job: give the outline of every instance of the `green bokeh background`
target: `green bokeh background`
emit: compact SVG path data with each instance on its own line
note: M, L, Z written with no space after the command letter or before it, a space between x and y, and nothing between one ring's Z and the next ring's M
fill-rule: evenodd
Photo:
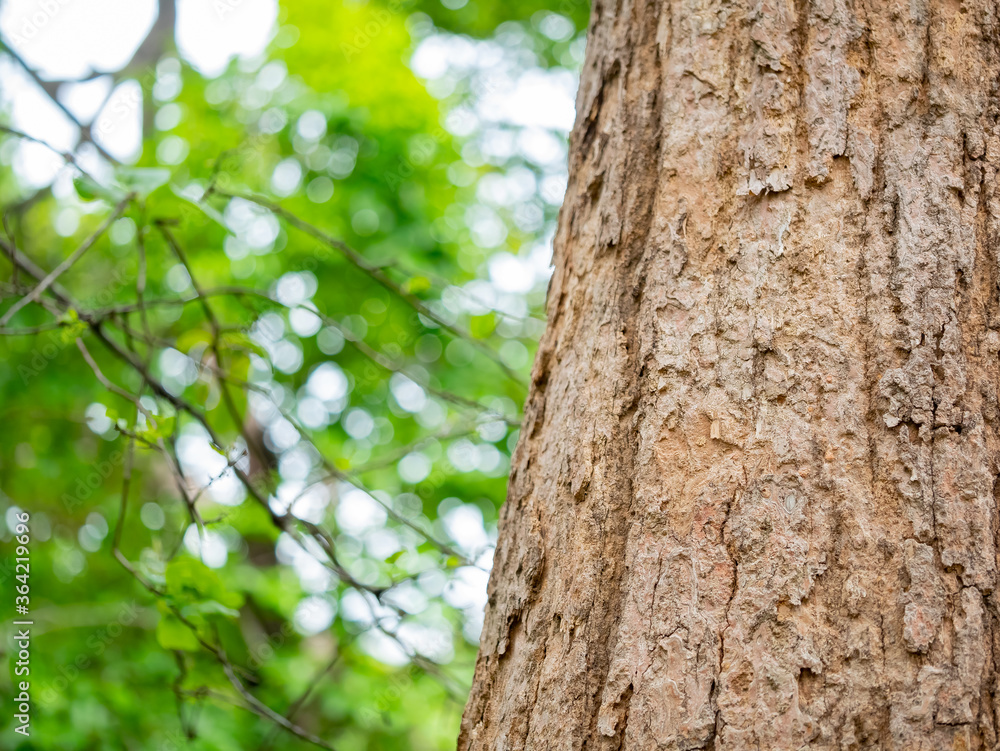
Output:
M473 116L491 65L458 66L431 83L416 76L409 64L418 46L432 36L497 56L511 76L533 70L575 73L582 61L587 4L554 0L384 3L281 1L273 40L261 58L233 61L224 73L208 80L169 49L154 67L129 74L143 86L147 129L136 164L116 168L81 146L95 176L36 189L13 169L24 139L0 133L0 204L4 209L4 237L48 271L67 257L109 216L118 197L134 192L122 216L60 280L78 306L59 312L28 304L0 336L0 508L9 523L17 509L31 513L32 735L26 741L13 732L11 701L0 719L0 749L305 749L313 746L249 711L218 663L196 640L222 645L252 696L281 715L297 704L294 722L339 750L453 749L474 663L480 608L463 605L463 591L482 589L534 350L543 327L544 275L515 292L499 293L487 280L498 253L535 266L558 213L565 132L550 130L556 156L539 160L518 145L526 129ZM218 349L239 412L254 414L271 461L256 475L277 508L310 486L316 524L328 531L350 575L409 611L401 620L338 575L319 575L303 559L323 556L282 540L269 511L222 480L206 490L200 466L236 458L243 445L214 378L213 326L161 228L178 240L200 289L240 286L286 302L220 292L210 303L223 330ZM112 544L120 517L130 433L179 445L186 482L217 553L199 561L199 535L164 456L136 442L120 548L158 595L151 594L113 557ZM101 315L109 338L145 361L171 394L199 406L222 439L216 455L194 420L176 411L106 348L81 317ZM228 193L261 197L353 248L404 294L388 289L333 248L255 203L230 199ZM5 628L14 617L13 524L0 523ZM0 314L35 284L0 257ZM390 632L402 628L423 656L405 660L363 613L365 599ZM80 339L104 377L128 392L141 393L158 426L137 415L133 402L106 389L80 352ZM143 240L148 321L110 311L136 302ZM0 696L13 696L15 655L7 638ZM318 601L332 618L318 631L302 609ZM324 469L324 462L366 488L364 498ZM463 335L418 312L404 297L417 299ZM414 376L406 380L372 360L373 352ZM481 516L482 524L471 542L459 532ZM446 393L483 405L478 411L443 397ZM415 528L444 543L444 551Z

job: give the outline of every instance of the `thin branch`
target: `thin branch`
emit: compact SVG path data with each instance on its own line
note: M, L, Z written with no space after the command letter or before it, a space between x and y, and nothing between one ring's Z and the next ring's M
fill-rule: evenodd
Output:
M61 150L44 140L26 133L17 129L4 125L0 125L0 131L24 140L38 144L50 150L59 156L83 174L92 179L95 179L81 167L73 153ZM20 207L16 206L11 208L12 210Z
M289 310L299 309L306 310L320 318L324 325L336 329L353 348L370 360L386 370L404 375L432 395L452 404L487 414L512 426L520 426L520 420L509 418L477 401L435 387L400 363L394 361L387 355L373 348L339 322L315 309L304 305L286 305L263 291L253 288L229 285L200 290L200 297L228 296L256 298ZM139 305L126 303L120 305L89 311L86 317L81 313L81 319L92 321L101 320L113 315L134 313L139 309ZM146 301L148 307L168 306L186 306L198 301L198 297L188 298L165 298Z
M327 326L335 329L360 353L386 370L403 375L416 383L429 393L455 405L491 414L495 418L518 426L520 421L514 421L476 401L435 387L422 378L414 374L403 365L395 362L388 356L372 347L339 322L312 308L301 305L286 305L266 293L246 288L243 294L258 297L276 305L289 309L302 309L313 313Z
M67 324L63 321L54 321L52 322L31 327L15 328L10 328L6 327L0 328L0 336L32 336L65 327Z
M335 747L318 737L300 727L285 717L276 712L256 698L243 684L235 674L232 666L226 660L222 662L224 671L231 684L244 700L250 710L262 717L271 721L285 730L315 745L330 751L336 751Z
M158 224L158 228L172 250L186 270L212 330L212 336L211 347L220 370L224 370L225 366L219 342L221 332L219 322L197 278L184 250L167 227L162 224ZM238 409L225 380L217 376L217 382L226 408L237 430L247 443L248 447L252 446L254 442L246 427L245 421Z
M235 457L228 460L225 468L217 474L209 478L208 482L199 488L192 500L195 504L207 490L216 482L222 479L235 465L247 455L247 451L245 449Z
M113 164L120 165L119 161L109 153L98 143L94 140L90 127L82 123L59 99L55 92L50 90L46 83L31 66L25 62L9 43L0 38L0 44L5 50L46 94L50 99L80 131L82 141L90 141L103 157Z
M96 362L91 355L82 339L78 337L75 342L85 360L101 383L107 389L131 402L155 425L155 419L152 415L141 403L140 399L131 393L113 383L105 376Z
M43 280L47 273L14 245L0 238L0 247L14 266L28 273L37 280ZM77 307L67 291L57 283L53 283L50 288L54 296L66 307Z
M41 294L53 284L60 275L66 271L89 250L111 225L115 221L122 215L132 198L131 194L119 202L112 212L90 237L89 237L67 258L41 280L31 293L21 298L10 307L0 318L0 327L4 326L17 312L30 303L38 300Z
M350 263L388 290L404 301L417 311L440 326L453 335L468 342L491 360L515 383L526 388L526 384L521 377L506 365L495 351L484 342L452 324L436 313L419 298L388 277L382 267L372 264L358 252L342 241L332 237L317 227L301 219L278 204L260 196L230 192L213 187L211 192L229 198L237 198L254 203L270 211L283 219L291 225L341 253Z
M290 722L305 703L322 680L340 661L343 651L339 648L336 654L321 670L316 673L300 696L290 705L284 715ZM273 729L262 741L257 751L267 751L271 746L277 734L277 729Z

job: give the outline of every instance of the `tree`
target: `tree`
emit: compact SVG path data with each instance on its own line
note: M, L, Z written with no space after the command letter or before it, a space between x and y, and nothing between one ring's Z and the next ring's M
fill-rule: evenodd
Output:
M997 13L990 2L861 3L708 4L598 2L594 7L571 147L569 190L560 217L548 314L504 509L475 679L458 746L463 749L855 749L992 749L997 739L997 466L1000 455L998 257Z
M582 3L553 14L545 0L465 4L282 0L269 45L209 73L190 42L192 29L224 52L226 32L248 28L264 3L159 1L159 17L126 63L56 66L86 49L142 35L105 3L4 3L0 31L0 325L0 580L32 626L30 675L0 677L0 695L19 696L30 679L31 727L11 713L2 729L2 749L303 749L453 750L471 673L492 542L544 302L544 249L562 193L561 127L521 123L479 106L484 96L503 97L514 80L553 75L564 81L582 60ZM461 64L407 65L423 47L461 51ZM497 259L524 273L502 290L490 280ZM119 125L145 125L141 151L120 138Z

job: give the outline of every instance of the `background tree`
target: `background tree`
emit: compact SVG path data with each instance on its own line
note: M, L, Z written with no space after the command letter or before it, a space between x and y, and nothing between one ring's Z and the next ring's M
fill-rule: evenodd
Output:
M997 466L1000 453L997 206L999 33L995 4L983 2L850 3L595 3L577 105L568 194L560 216L548 315L502 520L473 692L463 722L461 749L801 749L993 749L997 742Z
M2 10L0 185L0 489L3 591L12 598L12 531L18 510L32 514L31 577L33 734L22 740L4 714L2 748L119 749L453 749L471 674L493 537L547 283L547 243L565 182L562 124L509 103L520 80L555 95L573 89L587 9L583 3L349 3L341 6L315 0L159 3L159 16L119 70L99 66L63 81L37 62L39 40L110 4L10 2ZM267 44L212 71L199 67L185 40L238 21L268 6L277 14ZM111 16L83 46L101 48L122 30ZM124 124L145 135L131 150L118 134ZM87 86L103 92L90 112L78 105ZM3 671L0 695L10 696L12 672Z

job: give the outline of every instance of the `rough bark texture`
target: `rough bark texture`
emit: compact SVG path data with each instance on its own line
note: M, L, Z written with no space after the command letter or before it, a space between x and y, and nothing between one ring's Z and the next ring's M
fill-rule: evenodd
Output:
M1000 325L998 234L1000 32L997 3L984 0L617 0L599 0L594 8L572 142L569 189L561 217L543 341L504 510L474 688L463 721L459 749L994 749L998 741L1000 621L997 596Z

